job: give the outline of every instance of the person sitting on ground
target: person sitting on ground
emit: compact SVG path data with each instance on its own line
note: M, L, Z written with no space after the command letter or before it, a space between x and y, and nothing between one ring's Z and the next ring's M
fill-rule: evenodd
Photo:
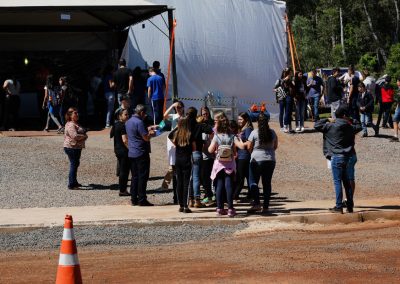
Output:
M324 134L324 155L330 159L336 197L336 204L330 211L338 213L343 213L343 201L342 182L345 189L347 200L347 210L349 213L353 212L354 203L353 199L353 195L347 172L348 163L354 147L354 134L362 130L361 126L358 122L353 125L348 121L349 114L348 105L343 104L335 111L336 121L331 118L321 120L315 123L314 129Z
M114 138L114 152L117 158L118 163L119 189L119 196L130 196L130 193L127 192L127 184L129 175L130 167L130 163L128 155L128 139L125 127L125 123L129 118L128 114L128 110L124 109L120 109L120 111L116 115L116 122L112 127L110 133L110 138Z

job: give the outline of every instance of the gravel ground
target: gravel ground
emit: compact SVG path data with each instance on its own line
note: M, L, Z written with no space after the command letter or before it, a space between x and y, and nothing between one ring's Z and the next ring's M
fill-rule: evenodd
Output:
M75 226L74 231L77 244L80 248L84 247L105 246L109 249L114 246L136 247L161 245L194 241L201 241L232 236L236 232L242 230L247 226L246 224L217 226L205 226L184 224L177 226L147 226L141 227L125 225L103 226ZM63 232L63 227L47 228L37 229L19 232L4 232L0 233L0 251L39 250L51 250L59 248Z
M63 136L37 137L0 137L0 208L54 207L96 205L129 204L129 197L118 197L118 179L115 175L116 160L113 150L112 142L105 131L89 133L86 149L82 152L81 165L78 172L78 181L85 186L82 190L71 191L67 189L68 161L62 148ZM275 199L290 201L334 199L331 176L322 153L322 134L313 132L309 127L306 133L289 135L278 132L280 146L277 152L277 164L273 179L273 190ZM356 176L357 186L356 199L398 196L399 178L394 174L398 172L400 157L400 143L390 143L387 138L392 134L392 130L382 130L381 137L356 138L356 145L358 160L356 167ZM148 192L149 200L158 205L172 203L172 193L159 190L162 179L168 167L166 160L166 134L152 140L152 150L151 179L148 184ZM276 122L271 122L272 128L278 129Z

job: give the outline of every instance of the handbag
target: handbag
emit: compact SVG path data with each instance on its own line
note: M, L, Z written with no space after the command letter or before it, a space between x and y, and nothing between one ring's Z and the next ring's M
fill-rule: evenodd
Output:
M276 90L276 96L278 101L285 99L287 96L287 94L283 87L279 86Z

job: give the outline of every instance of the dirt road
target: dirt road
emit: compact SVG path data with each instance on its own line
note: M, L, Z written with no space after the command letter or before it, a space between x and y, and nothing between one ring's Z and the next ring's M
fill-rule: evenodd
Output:
M84 283L201 283L209 282L226 283L371 283L399 283L400 275L400 221L381 221L329 226L315 225L256 223L230 237L199 242L179 243L171 245L145 246L141 248L115 247L94 247L78 248L79 256ZM58 260L58 251L32 251L0 253L0 283L54 283Z

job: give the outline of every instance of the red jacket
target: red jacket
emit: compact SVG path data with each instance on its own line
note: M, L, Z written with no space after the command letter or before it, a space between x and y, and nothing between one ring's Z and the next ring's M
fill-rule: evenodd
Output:
M381 92L382 102L385 103L390 103L394 102L394 89L392 87L388 86L389 87L384 86L381 88Z

